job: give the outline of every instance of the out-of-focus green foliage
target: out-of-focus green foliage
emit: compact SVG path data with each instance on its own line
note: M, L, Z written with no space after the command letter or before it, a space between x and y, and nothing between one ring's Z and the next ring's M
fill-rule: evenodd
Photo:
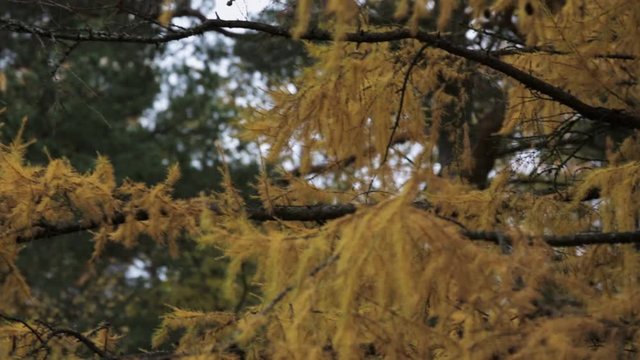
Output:
M45 163L51 158L68 158L80 172L93 168L97 154L106 155L113 164L120 181L127 178L148 183L162 181L169 164L180 163L182 177L176 188L175 197L192 196L219 183L218 168L221 164L215 140L224 140L223 133L236 112L233 102L219 96L226 82L212 65L201 68L185 65L182 59L162 68L157 60L173 56L167 48L129 44L78 44L3 32L0 36L0 71L6 76L6 91L0 93L0 108L7 108L0 118L3 125L0 136L6 144L16 135L23 117L29 118L24 138L38 140L29 149L26 160L36 163ZM187 240L179 258L171 260L165 249L145 243L133 250L111 245L96 263L88 263L93 247L90 234L80 233L59 238L54 241L25 248L20 254L19 263L36 297L42 303L37 313L27 306L24 314L71 327L85 328L107 321L116 331L127 335L123 348L149 347L149 334L158 325L167 303L209 310L233 309L239 305L238 301L223 300L218 289L226 267L217 250L189 247ZM73 1L70 8L29 5L7 2L0 3L0 12L31 25L69 27L107 27L148 34L157 30L149 23L106 2ZM248 183L255 176L257 167L249 161L232 163L234 157L226 156L239 184ZM222 44L195 48L194 57L211 64L227 54ZM152 12L162 1L148 2L146 9L130 7L131 13Z

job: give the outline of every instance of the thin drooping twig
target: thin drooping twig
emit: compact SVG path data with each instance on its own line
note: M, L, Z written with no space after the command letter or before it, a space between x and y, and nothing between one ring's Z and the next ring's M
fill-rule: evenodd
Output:
M488 67L511 78L528 88L545 95L557 102L572 109L582 116L591 120L634 129L640 128L640 117L622 109L608 108L589 105L562 88L555 86L484 51L470 49L455 44L447 38L439 34L421 31L415 32L407 28L401 28L387 31L360 31L345 34L338 40L359 43L377 43L411 39L417 40L425 44ZM290 29L253 21L209 19L201 24L187 29L154 36L137 35L82 29L58 31L27 24L13 19L0 19L0 31L32 34L42 38L63 40L125 43L138 43L159 45L226 28L246 29L286 38L292 38ZM301 35L299 39L314 41L334 41L334 36L330 31L314 28Z
M405 95L410 76L413 69L417 64L421 58L423 52L428 48L428 44L424 44L415 55L412 60L405 74L400 92L400 96L399 103L391 133L382 159L380 165L381 168L386 162L388 158L389 152L393 144L394 138L400 123L404 103ZM368 188L366 192L368 194L371 192L376 176L375 173L369 183Z
M276 295L272 301L258 314L262 315L266 315L272 311L278 303L282 301L289 293L295 289L295 285L288 285ZM339 258L339 254L335 254L328 257L322 262L315 267L307 274L306 279L312 278L316 276L322 270L336 262Z
M261 316L265 316L272 312L280 302L292 291L297 287L294 285L288 285L280 291L280 292L257 314ZM326 258L321 262L309 271L306 275L302 280L303 281L314 278L324 269L330 266L336 262L339 258L339 254L332 254ZM239 319L235 317L222 326L228 326L233 325L237 323ZM235 344L233 342L224 347L228 349Z
M0 318L10 322L19 323L27 328L32 333L33 333L41 344L41 347L37 349L47 348L50 340L56 337L65 336L74 338L85 346L96 355L103 359L115 359L115 357L110 356L107 352L101 349L91 340L82 334L74 330L63 328L55 328L48 324L43 324L49 331L46 339L24 320L14 317L13 317L0 313Z
M73 51L76 49L79 44L78 42L75 42L70 45L67 48L62 54L60 58L56 61L53 68L51 72L51 76L55 79L60 68L68 59Z
M13 317L10 316L2 313L0 313L0 318L1 318L7 321L12 322L19 323L28 329L38 340L42 345L46 344L46 342L38 332L30 325L25 321L21 319Z
M54 337L63 336L75 338L76 340L80 342L91 351L103 359L114 359L116 358L111 356L106 352L101 349L91 340L85 336L78 332L70 329L55 329L50 335L49 339Z
M336 161L333 161L312 165L308 171L303 174L300 167L296 168L289 172L289 174L295 177L312 174L317 175L323 174L332 170L342 169L354 163L359 156L364 156L373 152L374 150L372 146L371 146L358 155L352 155ZM391 146L408 142L412 139L407 134L401 134L392 139ZM284 182L286 183L287 179L278 179L279 183Z
M498 39L513 45L511 45L494 50L487 51L490 55L495 57L527 54L558 55L565 56L576 55L575 52L557 50L550 46L526 46L519 41L503 36L502 35L484 28L479 28L463 23L458 24L467 30ZM594 58L616 60L632 61L637 59L637 56L625 53L611 53L603 52L592 55Z
M553 56L569 56L574 54L569 52L537 47L531 47L515 48L514 47L501 49L490 51L490 55L495 57L519 55L532 54L537 54ZM636 56L624 53L599 53L593 55L594 58L601 59L633 61L638 59Z
M381 164L382 166L386 163L390 149L393 144L394 138L400 123L401 115L403 108L405 96L410 76L413 69L417 64L420 60L423 52L428 48L428 44L424 44L415 55L412 60L406 72L404 77L403 82L401 89L399 102L398 109L396 113L396 116L388 142L385 151Z

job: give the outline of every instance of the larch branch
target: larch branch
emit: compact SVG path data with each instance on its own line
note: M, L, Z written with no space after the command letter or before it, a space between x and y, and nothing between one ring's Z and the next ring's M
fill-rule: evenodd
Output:
M246 209L246 216L253 221L261 222L277 220L284 221L325 221L339 218L356 212L358 208L353 204L342 204L323 205L293 206L277 206L270 210L255 207ZM553 247L569 247L599 244L613 244L640 243L640 231L633 232L619 232L601 233L593 232L562 236L551 235L542 237L543 241ZM81 224L75 224L57 227L52 225L38 226L39 231L33 236L16 238L18 243L25 243L37 240L99 228L102 224L88 222ZM475 231L464 229L460 233L471 240L484 240L500 244L504 242L511 242L511 238L502 232L494 231ZM116 226L124 223L126 217L122 214L116 214L109 223ZM412 206L420 209L427 210L431 208L429 204L423 201L415 201ZM139 210L135 217L139 221L149 220L148 213ZM210 209L217 213L221 213L218 207L212 205Z
M278 206L274 207L272 212L262 208L250 208L247 212L249 219L257 221L281 220L286 221L323 221L335 219L356 212L356 206L352 204L340 204L336 205L322 205L300 206Z
M591 120L634 129L640 128L640 118L621 109L613 109L589 105L568 92L512 65L484 51L470 49L454 44L445 37L424 31L414 32L406 28L387 31L360 31L346 34L339 40L358 43L378 43L409 39L414 39L430 46L488 67L513 79L530 89L538 92L574 110L579 114ZM130 43L141 43L158 45L199 35L224 28L246 29L286 38L292 38L290 30L286 28L253 21L235 20L209 19L194 27L174 32L152 36L79 29L72 31L58 31L31 25L12 19L0 19L0 31L31 34L44 38L59 40ZM319 29L311 29L299 38L311 41L334 41L333 33Z
M1 313L0 314L0 318L6 320L4 321L19 323L29 330L38 340L41 344L46 345L46 341L42 338L41 334L36 331L36 329L30 325L27 321L17 318Z
M356 206L352 204L341 204L337 205L321 205L299 206L275 206L272 211L262 208L253 207L246 210L246 214L249 219L260 222L273 220L290 221L324 221L338 218L356 212ZM19 236L16 241L19 243L27 243L31 241L96 229L105 224L93 222L81 222L79 223L58 226L47 224L35 224L34 227L38 229L34 236ZM125 215L121 213L117 213L107 224L116 226L124 223L126 219ZM136 221L144 221L149 219L148 213L142 211L138 211L135 216ZM216 213L220 213L220 209L213 205L209 208Z
M36 331L33 327L29 325L27 321L0 313L0 318L10 322L20 323L27 328L30 332L34 334L41 344L41 347L37 349L46 348L49 341L55 337L65 336L74 338L81 343L96 355L103 359L115 359L115 357L110 356L107 352L99 348L93 341L82 334L74 330L63 328L55 328L48 324L43 322L41 322L50 332L46 334L48 339L44 339L41 334Z
M541 237L548 245L555 247L570 247L601 244L619 244L640 243L640 231L634 232L621 232L599 233L595 232L589 233L580 233L572 235L560 236L556 236L550 235ZM507 235L499 232L491 231L486 232L478 231L463 231L463 235L472 240L484 240L496 243L510 242L513 240Z
M61 336L71 337L74 338L88 348L89 350L103 359L117 359L111 356L105 351L101 349L91 340L82 334L76 331L69 329L54 329L52 333L50 334L50 338Z

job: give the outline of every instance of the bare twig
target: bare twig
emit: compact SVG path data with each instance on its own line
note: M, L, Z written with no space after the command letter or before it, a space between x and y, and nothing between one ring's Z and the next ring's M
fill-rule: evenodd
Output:
M70 45L67 48L62 54L62 55L57 61L54 65L54 67L51 72L51 77L56 78L57 73L60 68L67 60L71 54L74 50L79 44L78 42L75 42Z
M70 329L54 329L49 338L50 339L54 337L63 336L70 337L74 338L80 342L84 345L91 351L103 359L114 359L116 358L111 356L106 352L101 349L91 340L85 336L78 332Z
M312 165L310 169L303 174L300 167L294 169L289 172L292 176L297 177L309 174L317 174L315 175L323 174L329 171L342 169L354 163L360 157L371 153L375 150L372 145L358 155L352 155L339 160L316 164L317 165ZM400 134L391 141L391 146L408 142L412 139L407 134ZM278 179L279 184L283 182L286 186L287 179Z
M51 339L62 336L70 337L74 338L80 342L96 355L103 359L116 359L111 356L105 351L101 349L90 339L78 332L70 329L59 328L55 328L48 324L41 322L49 331L46 339L24 320L14 317L13 317L0 313L0 317L6 321L19 323L26 327L31 333L33 333L41 344L41 346L35 350L39 350L43 348L48 348L48 344Z
M423 52L428 48L428 44L424 44L419 50L414 57L408 68L404 77L400 95L398 109L396 113L396 117L393 126L381 164L382 166L386 163L390 149L394 142L394 138L398 128L401 119L401 115L403 108L405 96L406 91L411 72L420 60Z
M400 95L399 103L394 123L392 129L380 166L381 167L386 163L390 150L393 145L395 135L399 126L404 103L405 95L410 75L414 67L418 63L421 58L423 52L428 48L428 44L424 44L415 55L412 60L405 74L402 85ZM375 173L369 183L366 193L368 194L372 191L373 184L376 178Z
M30 325L25 321L21 319L9 316L5 314L0 313L0 318L10 322L14 322L22 324L25 327L32 333L33 333L40 343L44 345L46 342L38 332Z

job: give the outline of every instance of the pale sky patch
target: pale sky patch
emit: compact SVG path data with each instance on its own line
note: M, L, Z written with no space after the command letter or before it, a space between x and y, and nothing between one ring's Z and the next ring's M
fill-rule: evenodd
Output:
M213 12L210 14L204 14L211 18L215 18L216 11L222 20L247 20L258 13L272 2L269 0L235 0L231 6L227 6L227 0L219 0L215 2L215 6Z

